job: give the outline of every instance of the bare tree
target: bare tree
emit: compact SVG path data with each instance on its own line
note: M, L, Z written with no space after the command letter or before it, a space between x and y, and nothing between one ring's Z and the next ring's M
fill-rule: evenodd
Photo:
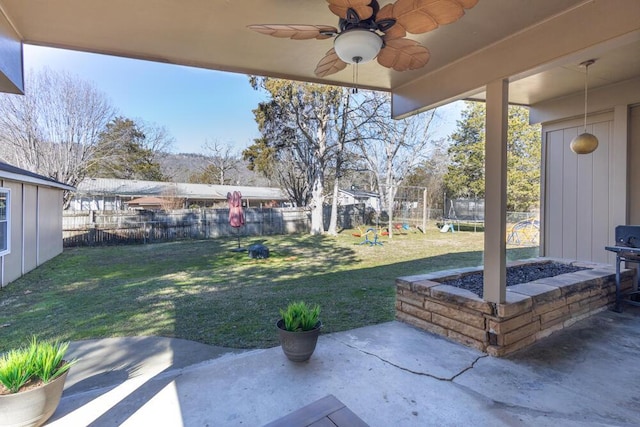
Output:
M15 165L51 178L74 187L84 178L87 171L96 159L94 154L101 132L116 112L105 95L98 91L92 84L69 74L56 72L47 69L27 77L25 95L0 94L0 157ZM64 192L64 206L67 207L70 201L70 193Z
M394 200L397 189L412 170L425 159L431 142L428 134L436 116L436 111L432 110L401 120L391 120L389 95L381 93L372 92L365 95L374 98L369 102L362 102L362 108L366 110L378 106L378 119L367 122L367 126L359 130L361 137L357 143L361 157L367 168L372 172L378 191L380 191L389 216L389 236L392 237L392 227Z
M178 196L177 189L174 185L162 191L161 196L162 202L161 206L163 210L168 211L172 210L181 209L185 207L185 199Z
M349 89L343 89L340 112L334 116L333 136L335 140L332 160L335 173L333 183L332 202L328 233L332 235L338 235L338 197L343 175L346 171L346 166L353 160L352 144L360 142L360 133L368 126L378 120L383 106L387 99L383 97L363 97L355 96Z
M137 119L136 121L145 136L144 144L146 149L150 150L153 155L153 162L160 164L169 155L175 143L175 139L164 126L154 123L145 121L141 119Z
M207 159L208 165L201 172L199 181L215 184L224 185L237 180L230 177L234 171L237 178L240 161L240 154L233 150L232 146L222 144L216 140L207 140L202 147L207 155Z

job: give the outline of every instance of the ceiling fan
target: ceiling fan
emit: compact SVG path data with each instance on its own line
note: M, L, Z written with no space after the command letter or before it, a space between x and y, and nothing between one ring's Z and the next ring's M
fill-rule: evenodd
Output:
M467 9L474 7L479 0L397 0L380 8L377 0L326 0L330 11L339 17L339 29L328 25L257 24L248 26L251 30L275 37L299 40L316 39L320 40L335 37L334 45L318 63L314 73L318 77L324 77L342 70L349 64L360 64L377 58L378 64L399 71L414 70L426 65L430 57L429 50L416 41L405 37L407 33L418 34L429 32L443 25L453 23L462 17Z

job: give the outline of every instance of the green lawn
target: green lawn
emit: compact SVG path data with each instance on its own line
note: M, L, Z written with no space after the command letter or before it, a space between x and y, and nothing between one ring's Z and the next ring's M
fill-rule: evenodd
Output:
M186 241L148 245L71 249L12 283L0 293L0 351L23 344L33 333L44 339L74 340L119 336L153 335L182 338L215 345L242 348L262 348L278 345L274 327L279 315L277 311L291 301L303 299L310 303L320 303L325 332L334 332L393 320L395 296L394 279L399 276L482 264L483 232L440 233L434 228L425 235L413 232L384 239L384 246L359 246L361 239L346 231L337 237L317 236L276 236L244 238L241 244L265 243L270 249L272 257L262 260L251 260L246 254L229 251L238 244L233 238L201 241ZM537 248L509 249L510 260L537 256Z

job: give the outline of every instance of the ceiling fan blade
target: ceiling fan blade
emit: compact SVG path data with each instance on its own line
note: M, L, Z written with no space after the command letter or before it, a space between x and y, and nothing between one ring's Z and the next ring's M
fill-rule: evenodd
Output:
M372 0L326 0L329 4L329 9L336 15L341 18L346 19L348 10L351 9L356 12L360 20L365 20L370 18L373 14L373 9L370 5Z
M402 71L418 69L426 65L431 57L428 49L412 39L401 38L387 41L385 46L380 52L377 57L378 63L385 67L394 69L396 71Z
M455 0L462 6L466 9L469 9L477 5L478 1L479 0Z
M397 0L393 7L393 14L399 24L409 33L418 34L434 30L441 25L449 24L456 21L464 15L465 9L475 6L478 0Z
M407 36L404 27L396 23L387 29L380 30L385 33L384 39L388 40L400 38ZM393 4L387 4L379 10L376 16L376 23L379 24L387 20L392 20L396 21L393 12Z
M317 65L315 72L316 77L324 77L333 74L346 68L347 64L339 58L334 49L332 47L327 53L320 61Z
M288 38L296 40L321 39L331 38L339 32L335 27L326 25L300 25L278 24L257 24L255 25L249 25L248 28L262 34L280 38Z

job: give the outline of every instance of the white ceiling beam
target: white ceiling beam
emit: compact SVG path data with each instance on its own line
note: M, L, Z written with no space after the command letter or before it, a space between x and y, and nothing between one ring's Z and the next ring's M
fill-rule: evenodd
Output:
M626 43L637 36L640 29L640 0L592 0L539 23L463 58L449 65L434 71L394 90L392 97L392 116L399 118L465 98L483 91L486 83L502 79L518 79L571 60L567 57L577 57L593 48L600 50Z

